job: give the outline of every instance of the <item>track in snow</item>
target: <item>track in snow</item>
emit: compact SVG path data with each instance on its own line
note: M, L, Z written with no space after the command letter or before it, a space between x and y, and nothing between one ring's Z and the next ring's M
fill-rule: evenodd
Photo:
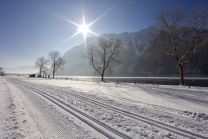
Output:
M128 112L125 110L108 105L101 102L99 102L87 97L84 97L80 95L74 93L70 93L66 91L60 90L57 89L56 91L60 93L61 92L62 94L60 95L65 95L70 96L81 99L82 100L104 108L106 108L112 111L119 113L135 120L138 120L142 122L159 128L162 129L172 132L183 137L192 138L207 138L207 137L188 131L162 123L152 119L148 118L132 113ZM34 84L30 83L29 84L22 82L15 82L15 83L25 87L40 94L46 98L52 101L58 105L63 108L62 105L64 105L71 109L72 110L77 112L83 116L95 122L109 130L114 133L123 138L130 138L129 136L125 136L125 135L112 128L111 128L103 123L99 123L101 122L99 121L77 109L67 104L62 100L59 98L55 97L48 93L51 93L46 91L43 88L39 89L39 87ZM78 117L80 120L80 117L76 115L74 116ZM105 133L104 133L104 134L108 135Z
M43 138L46 139L54 139L58 138L65 139L75 139L79 138L94 139L89 133L88 135L88 130L85 129L81 126L74 123L73 118L66 115L64 115L60 112L52 105L46 101L46 99L41 98L41 97L34 93L32 93L25 88L19 88L22 90L17 93L20 96L25 107L30 116L33 120L37 127L37 128L41 133Z

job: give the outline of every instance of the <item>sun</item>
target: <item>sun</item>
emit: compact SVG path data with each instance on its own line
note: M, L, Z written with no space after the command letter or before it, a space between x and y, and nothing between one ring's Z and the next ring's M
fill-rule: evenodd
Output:
M85 24L81 25L80 25L78 29L79 34L80 33L83 33L85 36L89 31L89 26Z
M82 24L79 24L70 20L63 16L55 13L53 13L49 11L46 11L53 15L72 24L78 27L77 32L76 32L67 39L62 43L58 46L60 46L64 44L68 41L72 39L74 37L81 33L82 35L83 33L84 40L86 44L86 38L88 33L93 34L97 36L99 36L101 35L91 30L90 29L89 27L91 26L101 18L107 13L110 11L122 1L122 0L119 1L119 2L114 5L109 9L94 20L90 23L89 24L85 24L85 18L83 13L82 16Z

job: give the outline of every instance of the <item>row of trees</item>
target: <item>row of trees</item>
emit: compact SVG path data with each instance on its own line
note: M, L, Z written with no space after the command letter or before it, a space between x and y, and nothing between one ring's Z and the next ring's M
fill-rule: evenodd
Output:
M63 66L65 65L66 61L61 57L60 52L56 51L50 51L48 54L48 58L47 60L44 56L37 58L37 60L35 62L35 67L39 69L39 75L42 75L42 73L46 76L48 71L48 67L46 66L50 65L52 69L53 77L54 79L55 72L59 69L63 70Z
M165 10L157 13L155 17L156 23L157 21L157 26L153 32L153 39L152 43L157 43L161 47L160 51L172 57L178 67L180 74L180 84L184 86L184 66L192 60L196 54L201 55L199 60L203 61L208 59L204 56L204 51L207 50L208 34L208 12L207 8L196 8L193 13L189 13L183 12L181 8L177 8L173 10ZM101 79L103 82L105 73L113 73L113 67L115 64L120 62L119 59L120 49L122 45L121 41L119 39L111 38L105 38L101 36L97 40L97 44L89 40L87 42L87 47L86 51L83 55L84 58L89 59L90 63L97 73L101 76ZM56 51L52 51L48 53L49 61L43 57L38 58L35 63L36 67L39 68L40 73L46 71L48 62L49 62L53 70L53 79L55 72L60 68L61 70L66 62L60 57L60 53Z

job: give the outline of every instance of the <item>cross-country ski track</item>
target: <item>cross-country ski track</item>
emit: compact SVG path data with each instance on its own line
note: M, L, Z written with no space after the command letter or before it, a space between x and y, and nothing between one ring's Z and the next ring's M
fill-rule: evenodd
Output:
M121 102L111 99L90 94L83 92L79 92L70 87L60 87L51 85L32 83L22 79L7 77L4 80L6 86L13 88L17 87L20 91L16 91L31 118L36 125L38 130L42 136L42 138L123 138L127 139L152 138L197 138L208 139L208 118L206 119L207 114L203 115L204 120L199 120L196 118L198 115L194 113L192 116L187 116L183 114L171 112L171 109L158 107L159 108L154 109L150 107L144 107ZM205 103L208 101L192 98L195 101L201 101L198 103ZM180 98L188 98L189 96L184 95ZM175 95L175 97L180 97L179 95ZM157 107L157 105L153 106Z

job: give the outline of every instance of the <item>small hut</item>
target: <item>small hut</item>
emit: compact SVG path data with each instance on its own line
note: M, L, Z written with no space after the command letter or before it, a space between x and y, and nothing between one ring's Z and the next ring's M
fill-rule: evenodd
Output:
M35 77L35 74L30 74L29 77Z

